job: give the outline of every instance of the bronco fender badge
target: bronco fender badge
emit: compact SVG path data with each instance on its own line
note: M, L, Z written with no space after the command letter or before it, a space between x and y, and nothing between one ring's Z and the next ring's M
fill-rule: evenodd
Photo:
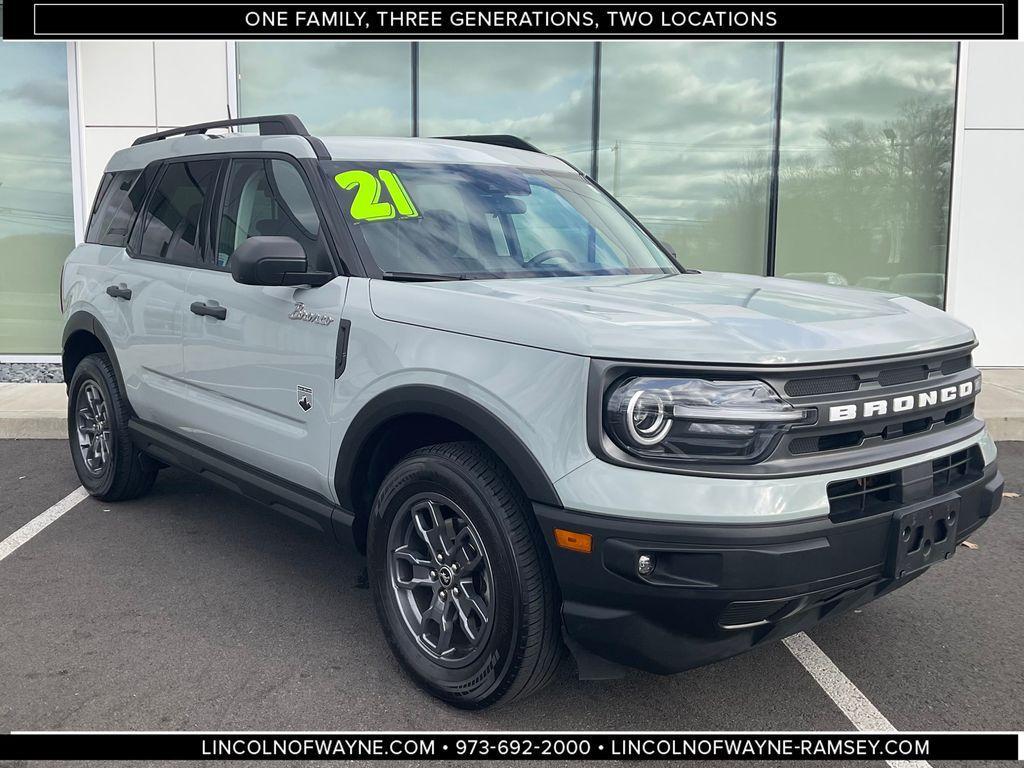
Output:
M313 390L309 387L301 385L297 385L297 402L299 406L304 412L308 412L313 406Z
M297 302L292 312L287 318L291 320L298 320L324 326L329 326L334 322L335 318L327 314L309 311L302 302Z

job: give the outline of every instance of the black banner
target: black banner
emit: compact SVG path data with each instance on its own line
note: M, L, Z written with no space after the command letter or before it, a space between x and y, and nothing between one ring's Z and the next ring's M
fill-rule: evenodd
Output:
M1017 2L857 2L831 3L799 1L775 3L703 4L699 3L522 5L418 4L407 5L270 3L128 2L33 2L6 0L3 5L5 39L218 38L239 39L252 38L479 39L498 38L545 39L844 39L1017 39Z
M1012 733L901 733L894 734L850 733L539 733L191 733L72 733L48 732L0 734L0 760L313 760L380 760L399 759L432 760L762 760L1017 760L1019 735Z

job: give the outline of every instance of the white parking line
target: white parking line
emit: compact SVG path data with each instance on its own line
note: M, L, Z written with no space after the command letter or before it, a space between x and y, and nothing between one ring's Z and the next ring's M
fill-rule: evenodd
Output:
M858 730L863 731L896 733L897 729L890 722L834 663L809 636L801 632L783 640L784 644ZM886 763L893 768L932 768L928 762L921 760L911 761L890 760Z
M83 500L89 496L88 492L81 486L61 500L14 532L0 543L0 562L24 544Z

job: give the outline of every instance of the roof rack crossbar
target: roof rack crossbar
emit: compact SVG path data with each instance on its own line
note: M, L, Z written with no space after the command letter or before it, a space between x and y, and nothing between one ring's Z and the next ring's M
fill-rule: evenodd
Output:
M292 114L279 114L239 118L194 124L141 136L133 142L133 147L175 136L205 134L209 129L253 125L259 125L260 135L295 135L305 137L310 137L309 132L299 118Z
M440 139L473 142L501 146L543 154L543 151L534 145L517 136L502 134L496 134L492 135L473 135L447 136L435 137Z

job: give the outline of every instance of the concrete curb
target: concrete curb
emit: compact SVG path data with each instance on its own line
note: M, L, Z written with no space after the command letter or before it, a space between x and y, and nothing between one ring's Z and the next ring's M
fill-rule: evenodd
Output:
M43 416L26 412L0 413L0 439L68 439L67 427L66 416Z
M52 383L34 384L1 383L0 388L0 439L67 439L67 403L65 385ZM986 420L990 434L995 441L1024 441L1024 369L999 369L985 372L985 383L980 394L977 409L979 417Z
M65 384L59 383L0 383L0 439L67 439L67 401Z

